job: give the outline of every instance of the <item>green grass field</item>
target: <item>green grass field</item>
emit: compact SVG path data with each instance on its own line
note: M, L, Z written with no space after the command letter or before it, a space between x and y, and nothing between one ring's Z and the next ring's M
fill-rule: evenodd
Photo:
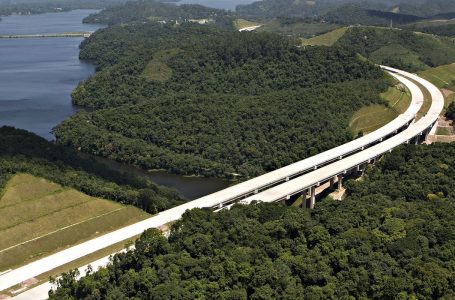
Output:
M420 60L420 56L416 53L400 45L394 44L390 44L392 45L387 45L380 48L372 53L369 57L374 61L383 61L390 57L399 56L403 63L407 65L412 66L417 69L426 69L429 67Z
M455 62L449 65L445 65L434 68L419 72L418 75L431 82L440 88L451 89L449 90L455 91Z
M449 129L444 127L438 127L436 131L436 135L451 135L451 133Z
M257 29L257 31L262 31L271 32L288 35L299 36L305 38L310 38L335 30L341 26L336 24L322 23L293 22L288 24L284 24L277 19L273 19L265 23L264 25Z
M316 36L308 39L303 39L302 37L302 45L307 46L307 45L318 46L331 46L346 33L347 29L347 27L342 27L344 28L338 28L336 29L321 35Z
M445 107L447 108L451 103L455 101L455 94L451 94L450 96L445 97Z
M380 96L388 102L388 106L376 104L364 107L357 111L350 120L349 126L352 133L356 136L361 132L364 134L371 132L383 126L388 123L406 110L409 106L411 99L409 92L405 91L404 87L400 84L390 88Z
M245 20L246 19L238 19L234 20L234 27L238 30L248 27L262 25L262 24L257 22Z
M414 27L418 29L418 28L431 27L435 27L443 25L455 24L455 19L444 20L442 19L440 20L424 20L414 23L409 24L405 26L402 27L406 28L410 28L409 27L413 28Z
M182 51L183 50L177 49L170 49L161 51L155 53L153 58L147 65L143 72L143 76L148 80L155 81L164 82L170 79L172 75L172 70L167 64L168 60Z
M0 200L0 214L7 217L0 219L0 272L29 262L33 260L50 254L62 249L79 243L124 226L146 219L150 215L134 207L122 205L114 202L88 196L73 189L64 188L57 184L26 174L20 174L13 177L8 183Z

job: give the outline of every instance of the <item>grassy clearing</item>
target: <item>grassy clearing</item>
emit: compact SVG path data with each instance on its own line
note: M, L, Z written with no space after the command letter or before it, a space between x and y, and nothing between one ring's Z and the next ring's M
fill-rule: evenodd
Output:
M302 45L306 46L308 45L331 46L346 33L347 29L347 27L342 27L344 28L339 28L321 35L308 39L302 39Z
M28 289L35 287L48 281L50 277L57 277L61 275L61 274L70 270L76 269L95 261L101 258L112 255L114 253L116 253L128 247L134 243L140 236L140 235L131 238L112 245L92 253L88 255L78 259L54 269L39 275L35 278L37 282L29 286L28 285ZM20 284L1 292L4 294L10 296L15 296L12 292L21 288Z
M455 62L449 65L445 65L434 68L419 72L418 75L431 82L440 88L451 89L449 90L455 91Z
M455 19L444 20L440 19L442 20L424 20L414 23L409 24L403 27L406 28L410 28L408 27L415 28L413 27L417 28L434 27L445 25L455 24Z
M356 136L360 133L366 134L375 130L383 126L391 121L408 108L411 101L411 97L410 95L401 84L395 86L388 89L385 93L381 94L381 98L387 101L388 105L372 105L364 107L357 111L350 120L349 126L352 133Z
M243 19L237 19L233 21L234 23L234 27L238 30L249 27L262 25L261 23L250 21Z
M271 32L288 35L299 36L305 38L311 38L331 31L340 27L339 25L326 23L316 23L298 22L284 23L277 19L272 19L256 30L261 31Z
M450 95L446 97L445 98L445 108L447 108L451 103L455 101L455 93Z
M0 208L10 205L19 203L23 201L27 201L31 194L31 199L45 196L50 194L62 188L59 185L48 181L44 179L38 179L30 175L24 174L22 175L13 177L7 184L4 190L0 203Z
M417 69L426 69L429 67L421 61L419 54L406 48L401 45L395 44L391 44L393 45L388 45L384 46L373 52L370 56L371 59L375 61L386 61L388 58L397 56L406 65L411 66Z
M436 131L436 135L451 135L451 130L450 132L449 128L443 127L438 127Z
M417 85L422 92L424 96L424 101L421 108L417 114L416 118L417 120L424 116L428 111L430 108L432 103L432 99L431 95L427 89L422 85L418 82L411 80L413 83Z
M154 54L153 59L149 62L144 70L142 75L147 79L153 81L165 82L171 78L173 72L171 68L166 64L170 59L182 51L183 50L177 49L171 49L160 51Z
M19 174L12 178L6 188L6 192L0 200L0 214L9 217L0 219L0 271L19 266L34 260L102 234L147 218L149 215L139 209L109 201L92 197L71 189L65 189L54 183L26 174Z

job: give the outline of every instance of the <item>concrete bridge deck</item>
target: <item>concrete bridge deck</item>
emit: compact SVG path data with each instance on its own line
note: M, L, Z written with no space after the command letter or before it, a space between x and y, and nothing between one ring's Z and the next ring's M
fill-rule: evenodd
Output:
M344 145L337 148L341 151L332 156L326 155L318 160L313 157L307 160L304 165L295 168L300 162L287 167L286 172L277 170L271 178L259 176L263 180L254 179L219 192L184 204L162 212L155 216L143 221L123 228L67 249L1 275L0 276L0 291L15 285L77 259L141 233L146 229L156 227L179 219L187 209L202 207L211 207L215 208L230 203L235 200L231 194L242 196L243 191L248 191L243 196L247 202L255 200L266 201L278 201L294 193L299 193L306 189L317 185L338 175L342 175L348 170L371 160L403 143L409 142L413 138L421 136L433 125L443 108L444 98L438 89L428 82L412 74L389 68L385 69L409 77L419 82L431 93L433 102L428 113L416 123L410 124L421 105L417 104L423 100L422 92L408 80L397 76L411 91L413 97L412 114L399 116L400 123L393 127L386 125L386 131L370 140L363 146L357 145L353 147ZM292 179L290 169L300 171L309 165L311 172L296 178ZM255 194L258 186L274 186L269 189ZM345 149L359 152L345 158L339 153L353 153ZM275 186L271 185L284 176L284 183ZM410 126L400 133L402 126ZM328 162L333 162L320 168L320 165ZM391 134L395 136L385 140ZM248 195L252 191L254 196Z
M342 176L353 169L359 171L363 165L367 164L384 154L403 144L410 143L413 139L417 143L430 132L433 126L437 120L444 107L444 97L440 91L435 86L413 74L407 74L401 71L390 68L386 69L403 74L420 83L429 91L432 96L432 104L425 116L402 132L392 137L385 141L358 153L290 181L264 191L264 192L248 197L240 202L247 204L253 201L272 202L286 200L292 196L301 193L306 196L309 193L310 199L309 207L313 207L315 200L315 189L323 183L328 181L333 182L337 181L341 185ZM412 90L421 94L419 89L412 81L405 84ZM423 98L423 95L418 96Z

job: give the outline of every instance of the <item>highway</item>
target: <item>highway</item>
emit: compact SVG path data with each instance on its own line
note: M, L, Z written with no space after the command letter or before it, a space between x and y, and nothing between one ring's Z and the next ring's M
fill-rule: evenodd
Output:
M338 160L349 155L363 150L368 147L385 139L389 136L396 133L400 130L408 125L414 120L415 116L420 109L423 103L423 98L419 89L408 80L398 75L391 73L406 86L411 87L412 101L406 112L402 114L386 125L371 133L347 143L303 160L235 185L195 200L202 203L208 207L224 206L273 186L284 182L303 174Z
M433 98L433 102L429 112L417 122L411 125L403 131L398 132L404 127L411 123L423 102L423 95L416 85L398 75L394 75L410 89L412 96L412 102L408 110L390 123L374 132L363 137L310 158L218 192L170 209L150 218L64 250L21 267L0 275L0 291L4 290L19 283L111 245L139 234L146 229L160 226L179 219L187 209L206 207L218 208L230 204L235 200L246 198L247 202L251 200L270 201L276 201L292 193L297 193L310 186L319 183L392 149L402 143L406 142L432 126L443 107L444 101L442 94L436 87L415 75L389 68L388 70L410 77L424 85L430 92ZM311 172L296 178L291 178L309 171ZM273 187L265 191L258 191L267 187ZM393 137L386 139L389 135L396 133ZM345 157L348 153L353 155ZM247 194L253 192L252 196Z
M429 132L438 118L444 107L444 97L440 91L433 85L415 75L410 74L406 74L411 78L422 84L432 95L432 103L430 108L426 115L402 132L392 137L381 143L371 147L361 152L304 175L275 187L269 189L240 201L242 203L248 204L254 201L269 202L273 202L287 199L291 196L304 192L309 189L319 186L322 183L331 179L338 175L343 174L358 166L369 162L369 160L376 158L386 153L403 144L408 143L414 138ZM390 68L388 70L403 74L405 72Z

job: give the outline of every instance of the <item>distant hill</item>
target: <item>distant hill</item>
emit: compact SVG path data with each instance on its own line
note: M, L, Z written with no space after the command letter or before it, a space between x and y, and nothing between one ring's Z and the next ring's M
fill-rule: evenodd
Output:
M211 8L199 5L177 5L168 3L164 3L153 0L141 0L137 1L130 1L123 5L115 6L104 10L99 13L91 15L84 19L84 23L100 23L112 25L133 22L156 21L182 21L189 20L205 22L214 22L223 23L223 20L228 16L228 12L223 10ZM225 23L226 26L232 26L233 19L228 19Z
M439 36L454 37L455 39L455 23L453 24L445 24L437 26L410 26L404 27L408 30L418 31L420 32L437 35Z
M335 44L355 51L377 63L384 64L412 71L423 70L429 68L452 63L455 59L455 41L451 39L424 34L419 34L409 31L397 29L393 29L372 27L351 27Z
M329 21L341 22L344 24L354 24L358 23L366 25L371 24L383 24L392 18L396 22L402 24L415 21L421 18L428 18L434 15L443 14L451 12L455 12L455 1L449 0L373 0L369 1L361 0L316 0L312 1L294 0L263 0L247 5L238 5L236 11L240 16L258 18L295 17L303 18L314 17L327 17Z
M404 0L398 5L393 8L401 13L408 14L430 18L435 15L441 15L455 12L455 1L451 0Z
M355 24L370 25L382 25L388 26L391 22L394 24L406 24L419 21L425 19L417 16L390 12L377 10L367 9L357 5L345 5L334 9L327 13L324 17L326 20L332 23L347 24L351 25Z

